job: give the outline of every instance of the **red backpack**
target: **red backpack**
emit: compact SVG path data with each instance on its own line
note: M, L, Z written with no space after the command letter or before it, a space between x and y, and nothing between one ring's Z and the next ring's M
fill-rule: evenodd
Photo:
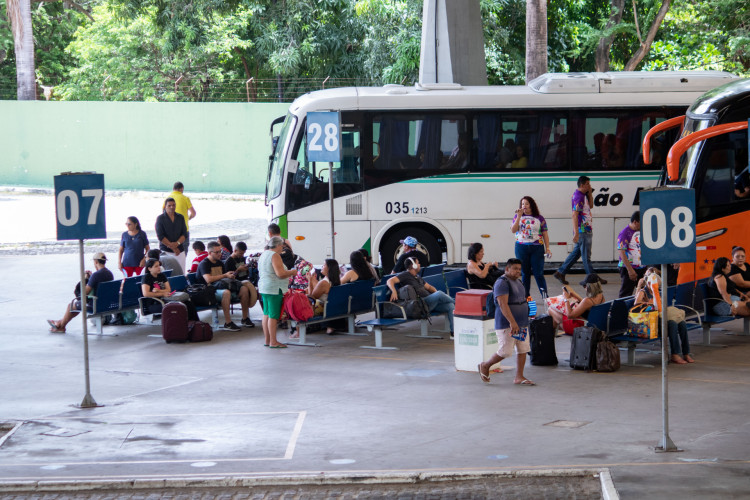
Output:
M301 291L290 290L284 297L282 306L282 310L286 313L291 320L298 321L306 321L314 316L314 311L306 294Z

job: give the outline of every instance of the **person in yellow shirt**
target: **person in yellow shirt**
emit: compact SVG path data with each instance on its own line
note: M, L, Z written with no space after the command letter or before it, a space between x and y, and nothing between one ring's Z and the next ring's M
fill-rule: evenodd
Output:
M175 211L184 217L187 230L187 236L183 244L185 249L190 248L189 243L190 234L189 221L196 216L196 211L193 206L189 197L188 197L183 194L184 190L184 186L182 182L178 181L173 184L173 192L168 195L167 198L173 198L176 203L176 207Z

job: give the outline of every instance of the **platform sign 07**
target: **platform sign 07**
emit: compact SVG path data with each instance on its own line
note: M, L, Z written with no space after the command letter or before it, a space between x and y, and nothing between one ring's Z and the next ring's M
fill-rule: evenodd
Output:
M56 217L57 221L57 240L77 240L106 238L105 210L104 199L104 174L82 173L72 173L54 176Z
M337 162L341 161L341 136L340 113L336 112L311 112L307 114L306 130L307 134L307 160L317 162Z
M696 258L695 205L695 193L693 189L673 188L657 188L652 190L645 190L640 192L641 240L641 251L642 263L647 265L695 262Z

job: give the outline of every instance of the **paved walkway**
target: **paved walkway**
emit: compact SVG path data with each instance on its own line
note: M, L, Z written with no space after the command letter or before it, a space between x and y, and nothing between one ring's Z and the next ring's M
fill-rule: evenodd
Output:
M99 481L101 487L135 480L176 479L199 482L207 478L322 477L330 475L531 471L609 468L622 498L742 498L750 491L750 435L747 421L750 381L750 338L726 335L741 330L740 321L728 324L728 331L714 331L714 339L728 348L694 346L695 365L670 366L670 437L685 452L658 454L652 449L661 439L660 369L628 366L615 373L585 373L567 368L568 336L557 339L559 367L527 367L526 375L537 383L536 387L513 386L514 360L503 361L504 374L494 374L489 385L482 384L476 373L455 371L452 341L410 338L414 325L385 333L385 342L399 351L361 350L360 345L373 345L372 337L310 335L321 347L264 348L259 328L234 333L218 331L212 343L168 345L161 339L158 323L105 327L105 336L89 335L91 394L101 408L77 409L85 394L81 325L76 319L65 335L48 334L45 319L59 316L70 296L78 269L75 255L41 255L37 256L0 256L0 266L11 275L43 270L45 289L41 294L37 279L20 279L0 291L0 387L0 419L16 429L0 447L0 487L23 483L39 489L40 482ZM638 352L638 361L659 364L659 352ZM615 275L608 275L607 297L616 295Z
M373 345L372 337L310 335L321 347L264 348L259 327L234 333L218 331L211 343L168 345L162 341L158 323L105 327L105 336L89 335L91 394L101 408L77 409L85 394L81 322L76 318L65 335L48 334L45 319L60 317L78 276L78 256L58 253L0 255L7 285L0 290L0 435L11 429L0 441L0 498L293 498L292 492L238 489L231 481L269 479L273 482L318 478L432 474L440 476L477 471L508 473L609 469L621 498L750 498L750 428L747 417L750 406L750 338L728 334L742 331L739 320L713 332L713 339L727 348L694 346L695 365L669 365L670 437L684 452L659 454L652 449L662 439L660 368L626 367L615 373L585 373L567 368L568 336L557 341L559 367L527 367L526 375L538 384L534 387L513 386L514 359L503 361L504 374L493 374L490 385L483 384L476 373L455 371L452 341L406 337L404 333L416 333L413 325L386 332L384 342L399 351L361 350L360 345ZM547 488L526 486L516 498L570 497L567 482L558 480ZM460 495L447 487L431 493L399 491L402 498L483 498L491 496L468 488ZM206 236L218 228L245 228L261 217L206 223ZM659 365L660 353L650 349L637 355L638 362ZM604 295L615 297L619 286L617 276L609 273ZM370 497L341 494L341 498L384 498L395 494L378 486ZM177 489L151 489L149 481L176 481ZM71 492L96 485L95 493ZM340 490L328 489L321 497L332 497ZM250 314L256 321L262 312L256 307ZM698 343L701 332L692 332L691 340Z

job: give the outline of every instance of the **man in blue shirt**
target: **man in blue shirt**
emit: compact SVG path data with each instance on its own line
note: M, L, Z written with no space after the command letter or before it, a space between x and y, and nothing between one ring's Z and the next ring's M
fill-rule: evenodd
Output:
M490 379L489 370L491 366L498 363L512 355L514 347L517 355L517 366L514 384L518 385L531 386L536 385L532 381L524 377L524 368L527 355L530 350L530 343L528 335L529 314L524 287L520 279L522 274L522 263L520 259L513 258L508 260L505 269L505 274L494 283L493 297L497 304L495 312L495 328L498 341L498 350L488 361L478 364L478 371L483 382L489 383Z

